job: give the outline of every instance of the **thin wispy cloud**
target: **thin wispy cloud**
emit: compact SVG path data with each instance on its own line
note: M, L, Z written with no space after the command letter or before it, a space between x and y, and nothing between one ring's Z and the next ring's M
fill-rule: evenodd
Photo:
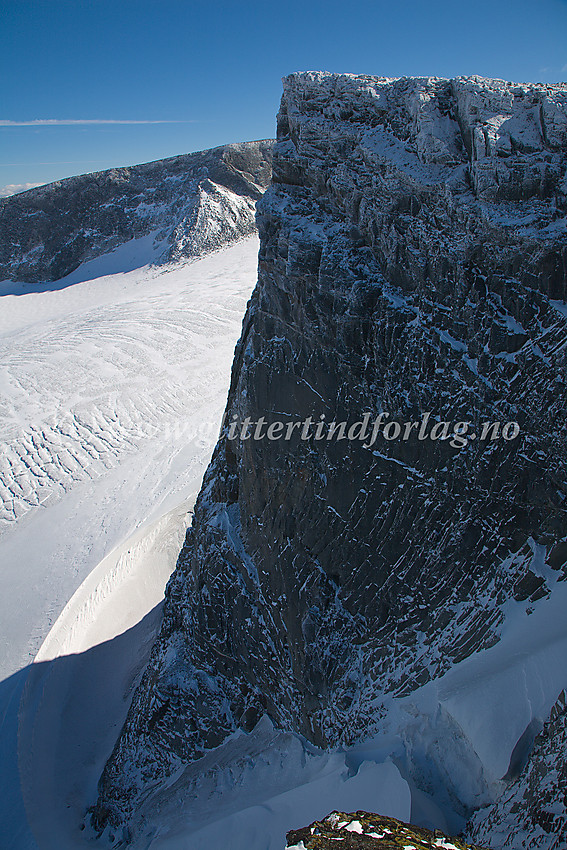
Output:
M26 162L0 163L0 167L40 166L51 165L61 165L90 164L111 163L112 161L108 159L99 159L93 160L81 159L83 160L65 161L50 161Z
M29 183L13 184L8 184L4 186L0 187L0 198L3 198L18 194L27 190L44 184L40 183Z
M83 125L96 125L159 124L197 123L198 122L187 120L141 120L119 119L36 119L28 121L17 121L0 119L0 126L13 127L33 126L31 127L44 126Z

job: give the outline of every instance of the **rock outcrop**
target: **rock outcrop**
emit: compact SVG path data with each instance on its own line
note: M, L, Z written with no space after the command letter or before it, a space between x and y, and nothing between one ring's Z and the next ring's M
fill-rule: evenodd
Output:
M167 262L202 254L255 232L255 205L270 181L272 141L262 141L229 145L145 164L74 177L36 188L0 201L0 279L28 282L57 281L86 261L102 255L131 240L150 237L145 249L148 261Z
M515 84L478 78L418 79L303 73L285 78L271 186L259 204L259 276L235 354L226 422L359 422L365 414L394 424L375 439L317 439L292 429L289 439L232 439L227 427L217 446L197 502L194 519L167 590L163 625L125 726L102 778L95 822L126 822L141 800L182 765L218 745L236 729L250 730L262 715L322 746L347 745L373 733L380 721L384 694L404 696L471 655L498 643L511 599L532 610L567 576L567 449L565 415L567 408L567 87ZM466 438L455 439L442 423L469 423ZM497 439L486 424L500 422Z
M411 847L415 850L433 850L437 848L449 850L482 850L475 845L469 844L457 838L445 836L438 831L433 832L377 814L360 811L353 813L333 812L324 819L302 829L290 831L287 835L287 850L336 850L338 840L342 850L406 850Z
M532 850L559 850L567 845L567 693L563 691L555 704L543 729L534 742L534 746L524 770L505 790L496 804L489 808L479 810L472 818L469 830L473 840L493 842L495 847L528 847Z

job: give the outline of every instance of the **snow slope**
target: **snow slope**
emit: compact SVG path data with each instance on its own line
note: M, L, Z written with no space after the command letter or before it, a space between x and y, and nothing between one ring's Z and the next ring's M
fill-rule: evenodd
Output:
M64 609L41 648L28 674L20 704L18 737L19 767L28 821L40 848L60 847L68 836L71 848L77 841L86 810L96 794L97 777L111 751L126 714L132 692L147 661L160 619L164 587L177 558L188 522L192 498L155 522L143 527L101 561L78 589Z
M132 688L132 672L144 665L166 579L173 568L185 530L191 495L197 490L219 430L230 374L230 366L246 302L256 279L257 238L253 237L192 263L156 269L136 261L147 253L137 240L91 262L57 283L27 287L7 281L0 284L0 561L2 588L0 599L0 829L4 846L22 849L35 845L25 823L16 763L17 708L30 664L57 620L27 683L27 706L43 687L42 677L50 669L51 709L58 717L63 713L66 693L62 683L82 674L54 658L70 658L69 653L110 652L113 663L119 656L116 639L124 645L122 661L108 675L109 682ZM45 718L25 715L21 727L25 763L25 729L36 735ZM121 721L115 717L107 744L111 748ZM99 699L108 716L120 704Z
M63 286L97 273L95 269L84 269L40 293L3 296L0 317L0 430L3 448L0 463L0 556L3 566L3 591L0 608L3 635L0 653L0 676L10 675L35 656L51 625L92 568L140 524L163 514L196 491L219 429L230 373L230 364L245 304L255 281L257 240L253 238L193 263L159 270L148 267ZM104 266L104 257L92 262Z

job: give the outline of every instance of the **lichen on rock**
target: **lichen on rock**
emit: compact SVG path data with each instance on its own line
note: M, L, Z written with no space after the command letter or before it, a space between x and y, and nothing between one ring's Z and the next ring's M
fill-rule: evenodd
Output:
M443 835L439 830L433 832L395 819L372 813L359 811L354 813L333 812L325 818L299 830L293 830L288 833L286 850L336 850L337 846L344 850L484 850L478 846L468 843L460 839Z

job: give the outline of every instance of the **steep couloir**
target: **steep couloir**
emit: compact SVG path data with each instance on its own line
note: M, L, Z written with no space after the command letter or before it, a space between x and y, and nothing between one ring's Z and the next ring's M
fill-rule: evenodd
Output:
M517 85L478 78L420 79L301 73L285 78L271 186L259 205L259 276L235 354L225 428L206 474L191 528L168 588L162 628L124 728L102 778L95 822L124 822L153 787L237 729L250 730L262 715L320 745L348 744L371 733L381 717L381 694L406 695L464 658L499 641L508 599L536 606L567 573L566 513L567 243L567 86ZM288 428L286 423L375 422L381 412L381 423L398 422L372 440L319 431ZM247 417L254 423L264 417L263 439L231 439ZM267 425L280 421L291 439L267 439ZM457 438L442 423L470 422L467 438ZM487 432L484 423L497 423L501 430Z

